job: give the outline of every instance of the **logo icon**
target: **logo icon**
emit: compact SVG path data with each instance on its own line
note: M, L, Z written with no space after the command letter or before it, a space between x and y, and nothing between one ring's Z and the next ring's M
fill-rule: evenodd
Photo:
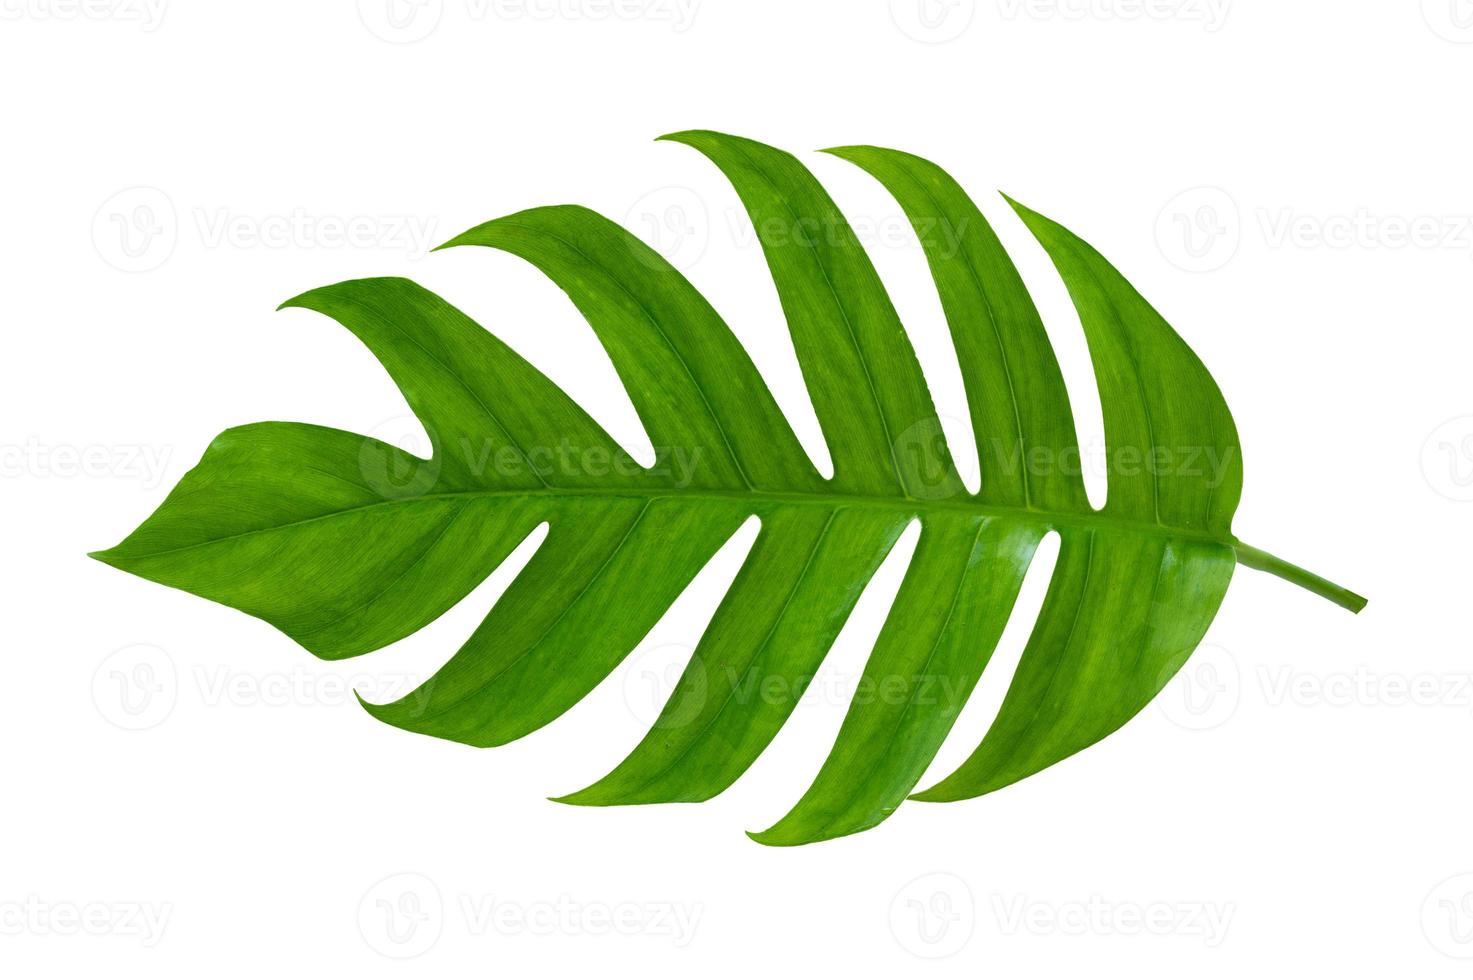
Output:
M918 499L929 500L945 499L965 492L965 488L958 477L940 464L948 445L941 418L935 416L913 423L895 438L893 451L896 464L905 481L907 492ZM958 420L947 418L961 431L966 431Z
M1241 699L1241 676L1236 660L1226 648L1210 643L1200 645L1176 674L1161 691L1155 701L1160 710L1174 724L1191 731L1204 731L1218 727L1230 719L1236 711Z
M105 200L95 213L92 224L92 236L95 248L104 261L123 272L145 272L158 268L171 256L177 243L178 229L177 213L169 196L157 187L135 186L118 192Z
M429 950L439 939L443 926L443 901L438 887L425 875L414 873L400 873L384 878L366 891L359 903L358 922L361 935L369 946L383 956L394 959L406 959L418 956Z
M1443 422L1429 435L1422 448L1421 463L1424 477L1433 490L1449 500L1462 502L1473 501L1473 415L1456 417Z
M166 651L151 644L135 644L117 650L107 656L99 665L92 678L92 696L99 713L107 720L122 729L136 731L152 728L163 722L174 709L178 696L178 674L172 659Z
M358 0L357 8L360 20L373 35L389 43L406 44L421 40L433 33L438 26L443 14L443 0Z
M890 0L889 7L892 20L902 33L912 39L923 43L938 44L953 40L962 35L970 26L975 14L975 0Z
M892 935L900 946L913 955L928 959L939 959L954 955L967 945L975 929L975 903L969 886L962 878L952 873L937 872L918 877L899 890L892 901L889 912L889 922Z
M1447 956L1459 959L1473 959L1473 872L1452 876L1431 890L1423 903L1421 919L1424 935L1435 949Z
M1183 191L1168 201L1157 217L1155 232L1158 249L1169 262L1187 272L1209 272L1222 268L1236 255L1241 239L1241 219L1236 201L1228 192L1219 187L1201 186Z
M1421 4L1422 16L1430 28L1440 37L1450 42L1464 44L1473 42L1473 0L1422 0Z
M386 499L392 500L424 494L433 488L438 479L441 463L433 437L414 415L401 415L387 420L374 427L364 438L359 455L360 472L369 487Z
M710 232L708 211L703 199L691 188L673 185L656 189L640 197L625 214L624 224L649 246L659 253L672 265L681 270L688 270L702 257L708 245Z
M693 686L684 692L668 717L661 718L662 711L677 689L679 681L692 655L689 645L675 643L658 645L640 649L623 675L623 692L625 701L632 715L645 727L678 728L691 723L702 709L706 696L706 673L699 671L693 675Z

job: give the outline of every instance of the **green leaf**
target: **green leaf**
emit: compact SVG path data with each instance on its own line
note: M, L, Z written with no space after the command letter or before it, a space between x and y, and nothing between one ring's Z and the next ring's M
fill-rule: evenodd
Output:
M970 494L957 475L915 353L865 250L825 190L792 155L752 141L705 131L666 136L704 153L732 182L757 231L835 470L830 480L818 474L746 353L716 312L679 272L627 231L584 207L541 207L482 224L446 244L500 248L531 262L566 292L605 348L657 452L653 466L641 467L576 403L518 355L439 297L404 279L361 279L311 291L283 305L320 311L350 329L384 365L431 437L429 460L350 432L275 421L226 430L147 521L99 560L258 616L324 659L359 656L413 633L463 598L542 523L548 537L463 646L416 692L366 710L397 727L484 747L509 742L558 718L616 668L739 525L755 515L761 530L652 730L609 775L562 801L594 805L706 800L730 786L766 748L790 715L874 573L909 522L921 521L919 543L827 761L793 810L755 840L787 846L852 834L880 823L916 788L989 661L1041 538L1057 532L1062 546L1045 601L995 723L964 765L915 799L957 800L987 793L1039 771L1112 733L1142 709L1186 660L1213 619L1237 562L1275 573L1355 611L1361 597L1237 540L1229 527L1241 491L1242 459L1233 420L1213 379L1185 343L1103 257L1063 227L1015 203L1016 211L1053 260L1077 307L1096 370L1107 440L1108 502L1098 511L1087 503L1068 395L1038 312L998 237L963 189L935 164L898 151L859 146L829 151L867 170L892 193L921 236L960 363L981 464L981 491Z

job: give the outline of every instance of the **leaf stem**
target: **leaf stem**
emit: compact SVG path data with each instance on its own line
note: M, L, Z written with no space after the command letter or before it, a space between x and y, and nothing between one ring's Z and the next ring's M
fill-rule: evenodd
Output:
M1247 567L1270 573L1331 601L1356 614L1368 604L1365 598L1318 575L1261 550L1236 541L1234 545L1239 562Z

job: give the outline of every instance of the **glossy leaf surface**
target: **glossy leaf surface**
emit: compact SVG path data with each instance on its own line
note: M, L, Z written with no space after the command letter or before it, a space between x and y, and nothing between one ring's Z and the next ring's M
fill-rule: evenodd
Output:
M915 799L956 800L984 794L1035 773L1112 733L1143 708L1186 660L1213 619L1238 561L1278 574L1354 610L1364 599L1237 541L1230 527L1243 476L1236 429L1218 387L1189 347L1107 261L1069 230L1017 204L1015 210L1052 259L1078 310L1098 380L1107 444L1108 503L1097 511L1086 501L1068 394L1037 310L997 235L965 192L935 164L894 150L852 146L831 151L870 172L895 198L921 235L960 363L982 471L979 493L962 486L906 332L858 238L814 176L787 152L711 131L668 136L701 152L729 178L756 228L835 470L830 480L817 473L747 354L716 312L680 273L626 230L584 207L541 207L482 224L448 242L507 250L537 267L567 293L605 348L657 452L653 466L640 466L575 402L508 347L440 298L405 279L350 280L284 303L326 314L351 331L387 369L432 439L430 460L347 431L273 421L224 431L144 525L98 559L263 618L321 658L357 657L409 635L462 599L541 524L548 537L460 649L416 692L368 711L397 727L484 747L510 742L554 720L610 675L744 520L759 518L758 536L653 729L610 774L563 801L595 805L707 800L740 778L788 719L875 571L910 521L922 524L917 547L832 750L806 794L757 841L788 846L841 836L876 826L913 792L989 662L1041 538L1057 532L1062 546L1045 601L995 723L964 765Z

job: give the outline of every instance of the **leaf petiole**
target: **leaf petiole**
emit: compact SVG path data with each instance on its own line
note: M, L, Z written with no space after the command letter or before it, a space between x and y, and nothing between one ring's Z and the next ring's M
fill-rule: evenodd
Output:
M1262 550L1237 542L1233 545L1239 562L1247 567L1270 573L1331 601L1355 613L1360 612L1368 602L1365 598L1318 575Z

